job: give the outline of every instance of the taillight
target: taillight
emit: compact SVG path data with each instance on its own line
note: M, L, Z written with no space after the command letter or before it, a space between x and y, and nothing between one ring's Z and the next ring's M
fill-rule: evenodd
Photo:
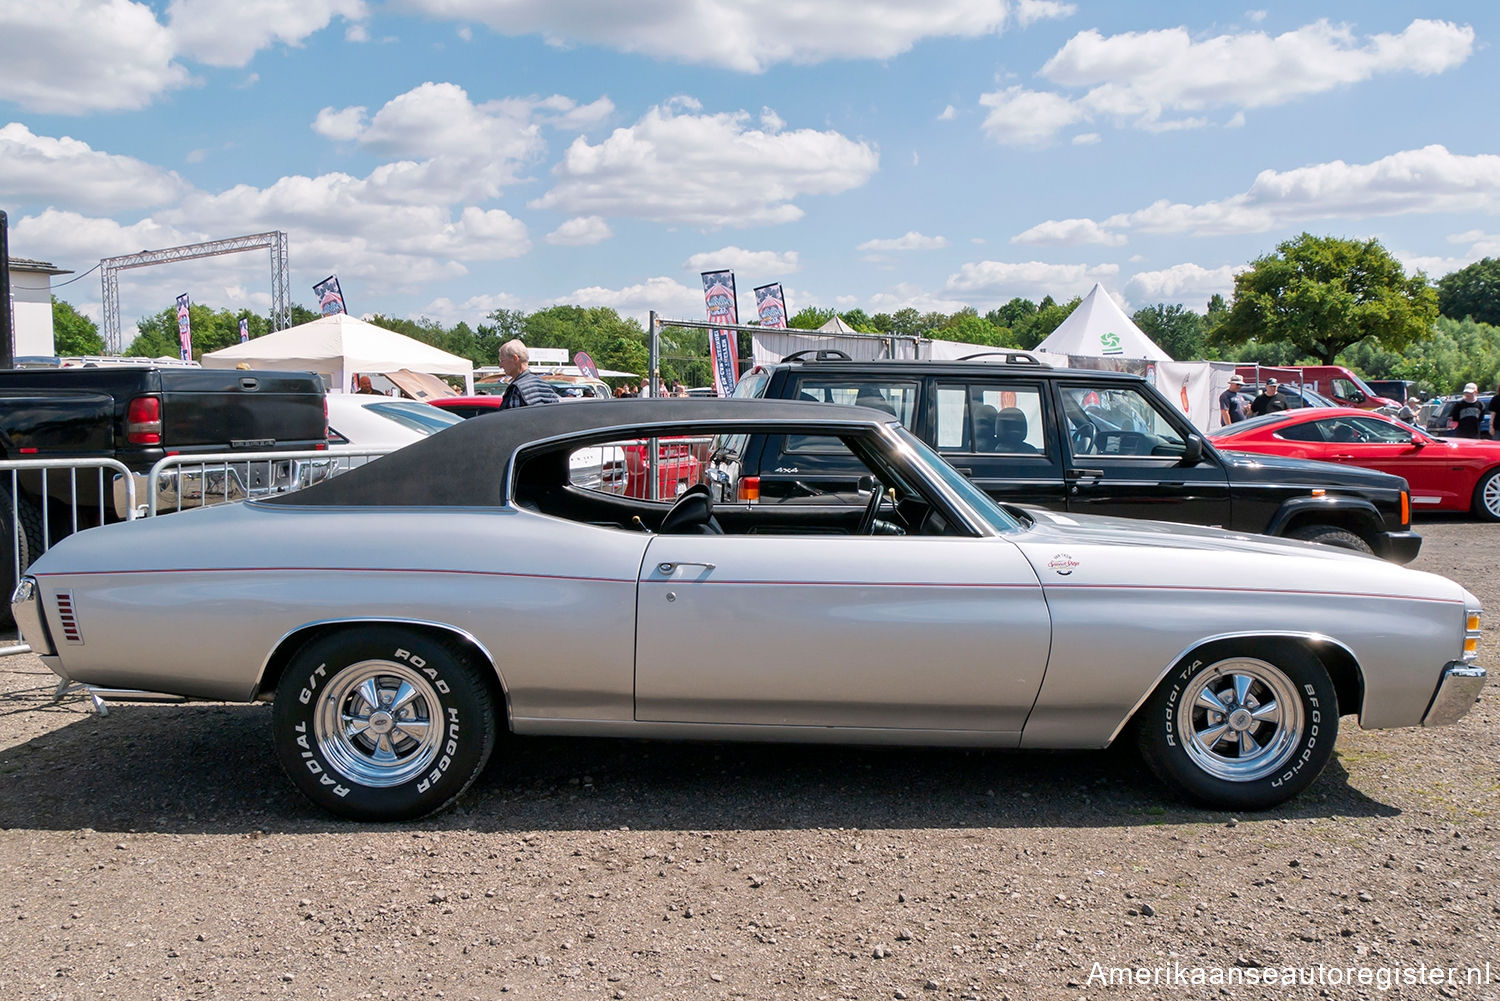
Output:
M737 492L738 500L748 502L758 501L760 497L760 478L756 476L740 478Z
M132 399L128 406L126 418L126 439L130 444L143 445L160 445L162 440L161 399L153 396L143 396Z

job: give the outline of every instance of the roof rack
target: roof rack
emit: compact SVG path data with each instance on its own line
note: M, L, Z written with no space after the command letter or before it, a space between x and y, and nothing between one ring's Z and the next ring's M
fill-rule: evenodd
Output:
M810 355L814 361L852 361L851 357L845 352L835 349L806 349L786 356L781 359L783 363L806 360Z
M984 351L962 356L959 361L970 361L995 356L1001 357L1004 364L1013 365L1020 365L1043 368L1053 367L1027 352L1021 351Z

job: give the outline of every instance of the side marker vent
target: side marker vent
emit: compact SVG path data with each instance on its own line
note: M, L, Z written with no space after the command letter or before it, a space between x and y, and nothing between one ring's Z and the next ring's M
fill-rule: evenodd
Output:
M68 642L78 644L83 643L71 592L59 592L56 597L56 605L58 617L64 639Z

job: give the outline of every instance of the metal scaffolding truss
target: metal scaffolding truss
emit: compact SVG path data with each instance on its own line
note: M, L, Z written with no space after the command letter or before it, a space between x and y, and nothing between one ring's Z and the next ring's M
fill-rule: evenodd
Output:
M291 326L288 269L288 237L284 231L273 231L102 259L100 263L103 294L103 313L106 343L110 352L117 353L124 347L120 344L119 274L122 270L261 249L269 249L271 261L271 285L272 297L271 326L276 331Z

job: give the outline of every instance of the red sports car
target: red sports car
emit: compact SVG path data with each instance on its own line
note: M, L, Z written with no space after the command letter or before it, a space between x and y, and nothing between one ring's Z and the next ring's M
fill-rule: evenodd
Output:
M1399 421L1370 411L1345 408L1309 408L1273 413L1221 428L1208 436L1217 448L1335 462L1370 468L1404 477L1410 486L1412 505L1431 510L1471 511L1483 520L1500 521L1500 441L1437 437Z

